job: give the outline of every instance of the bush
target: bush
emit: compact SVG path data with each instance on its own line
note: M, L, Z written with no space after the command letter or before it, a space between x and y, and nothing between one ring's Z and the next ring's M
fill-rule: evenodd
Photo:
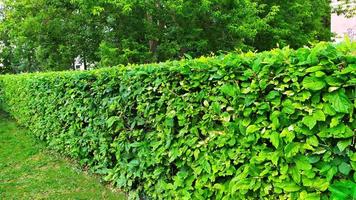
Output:
M4 109L10 113L22 124L30 128L33 134L48 143L50 147L75 158L119 187L153 199L316 199L329 195L328 188L331 183L343 180L356 181L355 128L356 44L346 42L337 46L327 43L321 43L312 48L274 50L257 54L249 53L241 55L231 54L219 57L180 61L79 72L48 73L0 76Z

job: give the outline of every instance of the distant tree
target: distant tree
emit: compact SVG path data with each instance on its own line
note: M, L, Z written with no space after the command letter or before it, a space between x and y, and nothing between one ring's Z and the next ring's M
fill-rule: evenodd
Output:
M249 50L265 50L278 46L289 45L293 47L299 47L306 44L310 41L330 39L329 21L330 13L329 0L293 0L289 1L275 0L119 0L4 0L4 6L0 13L0 39L3 45L1 53L3 65L10 66L11 72L46 71L74 69L75 58L80 57L85 66L111 66L120 64L156 62L172 59L178 59L187 55L194 57L232 51L236 49Z
M98 31L95 26L95 23L90 23L90 18L83 16L77 6L68 0L38 0L34 1L28 0L20 0L16 1L10 0L5 0L3 9L1 11L4 17L1 19L0 34L1 39L4 43L5 54L6 61L3 65L10 65L14 72L43 71L64 70L73 68L74 63L74 59L78 56L88 59L94 56L100 40L97 35Z
M278 44L280 46L284 46L288 45L294 48L297 48L307 44L309 42L325 40L327 41L331 39L330 22L330 15L331 9L329 0L291 0L287 1L281 0L255 0L268 12L260 12L261 17L268 15L270 9L276 9L274 18L267 23L267 28L258 33L252 45L253 46L260 50L266 50L274 47Z
M125 0L121 1L109 0L100 0L89 3L85 0L74 0L80 5L82 9L93 15L97 19L101 18L101 23L105 25L104 40L99 51L100 55L110 47L117 50L116 60L121 63L138 62L152 62L178 58L184 56L184 54L189 54L193 57L219 51L230 51L236 48L240 48L253 49L246 41L251 40L255 37L258 32L265 28L270 17L266 15L263 17L258 16L260 7L255 3L248 0L200 0L196 1L180 0L149 0ZM110 56L114 53L110 51Z

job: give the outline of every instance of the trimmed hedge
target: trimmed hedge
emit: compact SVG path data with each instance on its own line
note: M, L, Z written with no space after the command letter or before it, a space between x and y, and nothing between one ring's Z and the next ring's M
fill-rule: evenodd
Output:
M48 143L50 147L77 159L95 172L104 175L106 180L112 182L119 187L153 199L317 199L329 196L328 188L331 183L340 180L356 180L355 128L356 86L356 43L346 43L337 46L327 43L321 43L312 48L274 50L257 54L251 53L239 55L234 54L218 57L134 66L120 67L82 72L45 73L1 76L1 97L4 109L32 131L34 135Z

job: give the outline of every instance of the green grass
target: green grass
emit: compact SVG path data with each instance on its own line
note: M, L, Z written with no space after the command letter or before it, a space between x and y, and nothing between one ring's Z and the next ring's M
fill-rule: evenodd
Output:
M44 144L38 141L27 134L27 130L17 127L15 122L5 117L5 115L0 113L0 199L120 199L126 199L124 194L113 190L101 184L99 179L94 176L90 176L84 172L76 165L55 153L47 150Z

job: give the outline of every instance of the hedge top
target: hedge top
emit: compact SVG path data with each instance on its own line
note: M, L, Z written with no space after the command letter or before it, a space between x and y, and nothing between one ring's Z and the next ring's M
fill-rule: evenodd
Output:
M274 49L270 51L265 51L257 54L252 52L236 54L238 53L231 53L227 55L223 55L216 57L201 57L193 60L189 59L188 60L184 59L179 61L168 61L159 63L139 64L119 65L121 66L103 68L86 71L71 71L39 72L25 73L13 75L12 74L0 75L0 77L15 76L56 76L67 75L71 76L77 74L99 74L103 71L121 70L128 71L132 70L145 71L153 71L151 67L160 68L165 68L168 70L179 70L183 66L193 69L197 68L200 69L206 67L206 65L194 64L190 64L199 62L204 63L212 61L224 63L228 59L235 59L234 63L235 62L240 62L236 60L237 58L242 59L239 61L249 65L244 66L248 68L255 60L259 60L260 64L254 63L252 64L256 67L251 69L254 73L258 73L258 64L271 65L275 62L279 62L283 60L292 64L296 61L300 61L296 66L318 65L320 61L320 58L327 58L333 60L343 57L352 60L356 54L356 44L346 39L344 42L336 45L326 42L322 42L316 45L311 49L306 47L295 50L290 49L287 47L283 49Z

